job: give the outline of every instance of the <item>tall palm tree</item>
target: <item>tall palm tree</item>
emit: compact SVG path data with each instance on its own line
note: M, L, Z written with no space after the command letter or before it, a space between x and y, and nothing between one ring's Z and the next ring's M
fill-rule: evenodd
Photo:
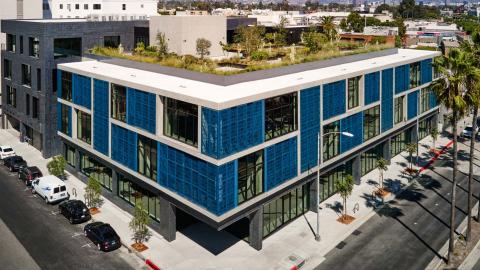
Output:
M436 95L439 102L452 112L452 118L451 118L453 138L453 166L452 185L451 200L450 223L450 237L447 262L452 263L452 258L454 247L455 212L456 198L457 174L458 169L457 162L458 157L457 154L457 127L458 121L465 111L467 105L463 97L464 97L466 86L466 79L468 71L468 67L466 54L456 49L450 51L447 55L440 57L435 60L434 64L441 76L440 78L432 83L432 88Z
M471 242L471 231L473 195L473 163L475 151L475 144L477 132L477 123L478 109L480 106L480 82L479 84L480 77L479 73L480 63L480 35L478 32L471 35L471 42L466 42L462 43L462 47L465 52L469 54L471 61L470 64L472 65L467 75L466 86L467 90L465 95L465 99L469 107L473 109L472 126L472 137L470 143L469 177L468 180L468 205L467 207L468 211L467 232L466 230L467 241Z
M337 34L337 33L334 22L334 18L331 16L326 16L322 18L321 25L323 29L324 32L331 43L332 43L335 38Z

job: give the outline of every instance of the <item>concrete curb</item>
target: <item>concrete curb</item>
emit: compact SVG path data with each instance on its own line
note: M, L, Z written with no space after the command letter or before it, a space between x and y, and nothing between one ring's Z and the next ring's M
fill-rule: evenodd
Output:
M473 269L473 268L477 262L479 257L480 257L480 241L477 242L477 243L469 254L465 259L459 266L458 269L461 270L468 270Z

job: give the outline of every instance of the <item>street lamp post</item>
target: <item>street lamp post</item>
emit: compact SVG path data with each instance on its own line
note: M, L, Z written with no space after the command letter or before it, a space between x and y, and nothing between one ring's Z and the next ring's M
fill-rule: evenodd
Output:
M315 197L317 210L316 213L317 213L316 218L316 228L315 239L316 241L320 241L320 236L319 232L320 222L319 202L320 188L320 165L322 156L321 155L321 135L319 131L318 134L318 144L317 151L318 149L317 168L316 190L316 199ZM355 136L351 133L347 132L330 132L322 135L324 136L334 134L339 134L348 137L353 137Z

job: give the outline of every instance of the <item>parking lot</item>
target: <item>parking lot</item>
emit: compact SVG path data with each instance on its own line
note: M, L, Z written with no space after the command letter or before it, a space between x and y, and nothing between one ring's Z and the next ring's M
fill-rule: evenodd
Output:
M87 223L71 225L66 218L59 214L57 205L46 204L40 197L31 193L30 189L25 187L24 183L18 180L17 173L10 173L4 166L0 165L0 211L0 218L31 257L41 269L140 269L145 268L140 260L123 247L111 252L99 252L94 244L83 235L83 227ZM10 256L12 250L3 253L0 248L0 263L3 256ZM13 266L2 265L0 269L19 269ZM8 248L15 248L15 245L8 245ZM68 179L66 182L68 187Z

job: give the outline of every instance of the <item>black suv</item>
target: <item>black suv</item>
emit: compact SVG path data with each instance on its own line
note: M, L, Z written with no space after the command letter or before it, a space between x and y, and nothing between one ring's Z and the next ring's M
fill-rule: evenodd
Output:
M4 160L4 164L8 169L9 167L9 171L12 172L18 171L21 167L27 166L27 162L20 156L12 156L14 157L9 157L5 159Z
M87 224L84 228L84 235L88 238L97 246L98 250L105 251L110 251L119 248L121 244L120 238L112 227L108 224L101 222L92 222L94 223Z
M68 219L71 224L77 223L81 223L87 221L91 219L91 216L89 210L85 204L82 201L78 200L69 200L63 202L59 204L59 209L60 213Z
M31 186L31 182L35 179L42 177L43 175L39 168L35 166L29 167L26 166L24 167L19 168L18 173L18 179L21 180L25 181L25 185L27 186Z

